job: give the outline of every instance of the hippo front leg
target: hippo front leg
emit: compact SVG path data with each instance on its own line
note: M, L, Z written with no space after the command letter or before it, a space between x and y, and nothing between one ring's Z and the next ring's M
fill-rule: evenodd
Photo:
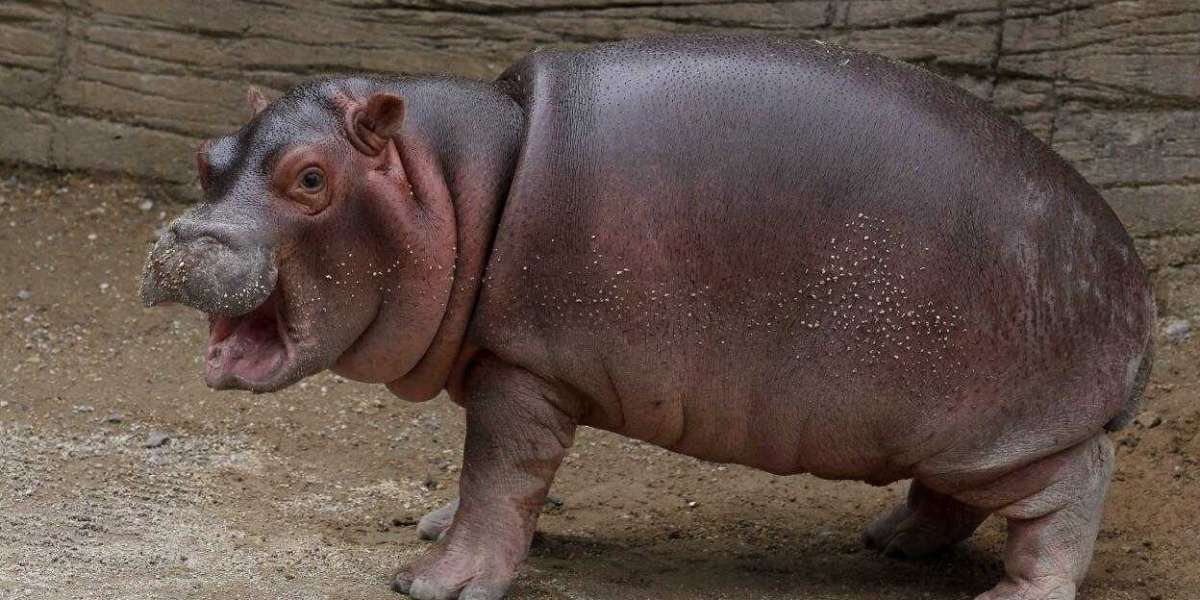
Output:
M577 420L546 383L525 371L489 358L480 361L467 376L464 405L467 419L467 431L458 505L450 524L435 546L395 575L392 588L419 600L449 599L492 600L502 597L514 578L516 570L528 552L537 519L554 476L568 447L572 444Z

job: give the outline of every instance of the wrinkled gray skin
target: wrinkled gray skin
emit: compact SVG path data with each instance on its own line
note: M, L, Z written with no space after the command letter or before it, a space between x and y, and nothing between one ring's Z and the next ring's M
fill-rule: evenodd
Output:
M1132 419L1152 361L1153 300L1130 238L1096 191L1050 149L986 104L920 69L818 43L725 37L699 37L622 43L579 52L539 52L520 62L493 84L446 78L350 79L307 83L270 104L252 94L256 115L244 129L203 146L198 160L207 199L175 223L149 256L144 299L181 302L214 314L207 378L213 386L272 391L326 367L358 380L382 382L404 399L425 400L445 388L466 413L467 433L459 500L421 520L420 536L439 541L395 577L394 588L415 598L499 598L525 556L550 482L579 425L606 429L703 459L880 484L912 478L909 498L866 529L865 542L889 554L921 557L964 539L991 513L1009 520L1005 579L979 600L1070 600L1087 571L1114 460L1106 433Z

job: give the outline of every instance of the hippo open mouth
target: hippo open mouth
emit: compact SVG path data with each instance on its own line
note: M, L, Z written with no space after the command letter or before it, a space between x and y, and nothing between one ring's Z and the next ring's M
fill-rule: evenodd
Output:
M281 293L278 286L262 304L250 312L239 316L210 315L210 335L206 361L206 379L209 386L216 388L243 387L257 388L268 386L279 374L294 355L282 309L283 304Z

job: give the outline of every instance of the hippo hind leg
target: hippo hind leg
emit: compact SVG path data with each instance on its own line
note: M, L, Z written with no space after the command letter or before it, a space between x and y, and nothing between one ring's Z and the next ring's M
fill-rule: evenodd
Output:
M987 517L990 511L967 505L949 496L934 491L919 481L912 481L906 501L902 504L882 515L865 530L863 537L866 545L888 556L900 558L918 558L933 554L968 538Z
M987 509L1008 519L1008 537L1005 549L1005 579L993 589L979 596L975 600L1073 600L1090 563L1100 526L1103 499L1114 468L1113 444L1102 434L1073 447L1012 472L976 491L956 494L957 499L969 505Z

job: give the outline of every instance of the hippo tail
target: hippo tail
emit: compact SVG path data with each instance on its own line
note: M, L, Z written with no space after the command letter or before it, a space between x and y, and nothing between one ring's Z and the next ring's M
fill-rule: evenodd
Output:
M1113 417L1105 424L1104 429L1109 432L1117 431L1131 424L1139 413L1143 404L1144 392L1149 380L1153 365L1155 352L1155 341L1153 331L1153 324L1147 335L1147 341L1140 361L1136 369L1130 393L1120 412ZM1155 323L1155 308L1151 300L1150 320L1151 324Z

